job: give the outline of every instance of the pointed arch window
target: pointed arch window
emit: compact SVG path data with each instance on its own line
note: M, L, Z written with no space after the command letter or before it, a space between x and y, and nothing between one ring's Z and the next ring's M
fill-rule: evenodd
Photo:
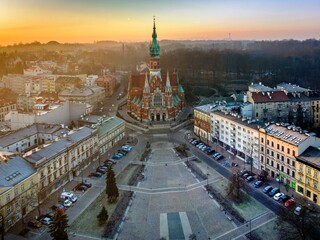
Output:
M153 98L154 106L162 106L162 94L160 92L156 92L154 95L154 100Z

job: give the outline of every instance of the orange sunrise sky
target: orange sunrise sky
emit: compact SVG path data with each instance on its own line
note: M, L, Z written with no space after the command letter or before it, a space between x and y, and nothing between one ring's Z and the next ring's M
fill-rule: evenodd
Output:
M138 0L119 0L115 1L101 0L57 0L53 1L39 0L0 0L0 45L38 41L43 42L54 40L61 42L91 42L103 40L130 41L149 41L152 28L152 17L156 16L157 31L160 39L208 39L219 40L228 38L229 32L233 40L254 39L258 40L319 38L320 30L320 1L312 0L301 1L295 0L270 0L266 1L252 0L201 0L197 1L185 0L164 0L160 1Z

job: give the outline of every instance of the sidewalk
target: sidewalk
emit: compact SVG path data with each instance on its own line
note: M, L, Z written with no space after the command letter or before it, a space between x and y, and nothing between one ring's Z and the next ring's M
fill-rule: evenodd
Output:
M220 162L227 161L229 161L230 158L230 163L234 163L238 164L238 167L232 167L234 166L228 167L224 167L230 170L231 172L231 169L236 169L240 170L244 169L250 172L251 170L251 165L246 163L234 155L232 154L221 146L216 144L209 141L204 141L200 139L203 142L210 147L218 152L226 158ZM277 182L275 178L268 176L268 178L263 187L270 185L273 187L277 187L281 190L280 191L291 197L295 198L296 196L300 196L299 194L295 192L295 190L290 187L286 189L286 187L281 183ZM252 167L252 172L254 176L258 176L259 175L261 170ZM195 136L193 132L191 137L198 139L200 138L196 135ZM213 161L217 161L215 160L212 158Z
M99 195L103 191L105 187L105 175L98 179L91 178L93 179L88 178L89 174L98 167L99 163L99 159L87 166L81 174L68 183L48 197L40 206L40 210L41 214L45 214L52 211L50 207L58 202L58 200L63 188L67 191L72 191L78 183L82 182L82 175L84 179L89 179L90 182L94 185L84 193L77 191L74 194L78 197L78 201L67 210L67 214L69 219L69 224L71 224ZM47 231L47 227L43 227L38 229L27 227L27 222L32 219L34 219L39 216L38 207L32 211L26 216L26 224L21 220L16 223L5 235L5 240L33 239L47 239L48 236ZM117 176L135 157L134 154L129 154L126 158L122 159L115 165L114 170ZM108 157L109 153L111 157L118 148L124 143L126 139L124 139L119 142L116 145L100 158L100 164L104 164L103 163ZM31 230L24 236L20 236L19 233L26 228Z

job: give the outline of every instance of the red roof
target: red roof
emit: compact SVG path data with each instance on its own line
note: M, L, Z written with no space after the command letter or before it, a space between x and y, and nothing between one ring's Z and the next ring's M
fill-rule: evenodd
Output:
M290 100L288 96L282 91L276 91L274 92L256 92L252 92L252 98L255 103L270 102L277 102L288 101Z
M135 87L144 88L145 80L145 74L132 74L131 77L131 88ZM170 73L169 76L171 87L178 87L178 85L176 79L176 74L174 73ZM166 73L162 73L161 75L162 79L162 87L164 87L166 83L167 74ZM148 73L148 80L150 76Z

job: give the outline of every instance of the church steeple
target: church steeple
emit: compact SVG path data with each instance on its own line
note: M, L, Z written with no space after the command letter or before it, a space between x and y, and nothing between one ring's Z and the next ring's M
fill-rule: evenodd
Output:
M152 37L152 41L150 47L150 57L159 57L160 53L160 47L157 40L156 26L155 23L155 18L154 16L154 21Z
M167 92L171 92L171 85L169 75L169 71L167 70L166 85L166 90Z
M147 71L145 75L145 79L144 92L146 93L150 93L150 89L148 77Z

